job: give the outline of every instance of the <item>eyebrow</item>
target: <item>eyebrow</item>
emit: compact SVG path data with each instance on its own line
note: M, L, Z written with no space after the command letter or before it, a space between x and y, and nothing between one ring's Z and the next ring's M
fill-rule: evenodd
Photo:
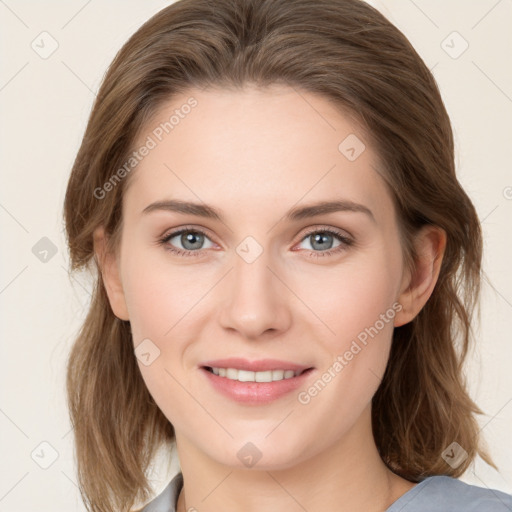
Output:
M323 201L291 209L285 214L284 219L288 221L296 221L324 214L339 212L354 212L363 213L370 217L373 222L377 222L373 213L367 206L348 200L335 200L333 201ZM198 216L217 220L224 222L223 216L221 212L212 206L205 204L191 202L179 200L163 200L152 203L143 209L142 214L148 214L155 211L167 211Z

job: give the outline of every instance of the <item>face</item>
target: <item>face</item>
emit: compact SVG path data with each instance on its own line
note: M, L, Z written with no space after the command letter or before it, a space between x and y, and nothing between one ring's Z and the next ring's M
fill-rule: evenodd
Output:
M378 157L358 127L323 97L275 85L267 89L248 88L236 92L224 90L193 90L165 105L147 125L135 147L152 146L134 170L123 201L123 227L117 262L121 291L108 293L115 313L130 320L140 371L151 395L176 430L177 438L219 463L243 468L245 455L260 452L259 468L286 468L330 448L369 420L367 413L386 366L405 277L398 227L392 200L379 173ZM244 378L267 380L288 367L304 374L274 382L244 382ZM177 109L183 113L170 131L162 134L161 126ZM245 368L250 373L228 370L225 378L204 368L217 367ZM310 206L338 201L336 207L315 209ZM197 208L177 208L173 202L198 204ZM180 110L191 96L196 102L194 107ZM265 372L251 375L250 369Z

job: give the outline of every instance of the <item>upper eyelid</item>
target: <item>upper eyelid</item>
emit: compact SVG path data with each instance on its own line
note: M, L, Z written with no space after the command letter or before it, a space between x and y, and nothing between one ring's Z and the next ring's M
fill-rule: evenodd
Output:
M306 231L302 236L301 241L305 237L310 235L316 232L328 232L342 237L349 238L353 239L354 237L347 231L341 228L338 228L326 226L314 227Z
M169 239L179 235L185 232L197 232L202 234L208 237L212 241L212 237L207 229L203 228L190 227L184 226L184 227L173 230L172 229L165 232L159 239Z

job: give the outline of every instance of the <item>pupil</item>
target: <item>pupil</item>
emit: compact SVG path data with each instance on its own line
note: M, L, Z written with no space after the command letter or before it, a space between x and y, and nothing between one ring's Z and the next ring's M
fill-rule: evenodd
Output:
M316 234L312 236L314 240L312 244L313 248L325 249L329 249L332 244L331 242L330 246L327 242L327 244L330 247L326 247L326 240L327 240L333 236L325 233L323 234ZM315 247L315 243L316 245L317 243L321 244L317 247Z
M193 249L200 248L202 235L198 233L188 233L183 235L182 236L182 243L186 250L187 249ZM192 247L186 245L191 243Z

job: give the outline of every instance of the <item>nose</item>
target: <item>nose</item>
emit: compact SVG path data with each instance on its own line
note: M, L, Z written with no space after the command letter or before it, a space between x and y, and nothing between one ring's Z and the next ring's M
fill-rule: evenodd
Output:
M280 335L290 327L292 317L289 302L292 294L283 283L284 279L275 276L280 273L273 268L266 251L264 251L256 260L249 263L237 254L234 257L234 266L221 290L224 295L222 302L223 306L221 313L220 321L223 328L228 330L235 331L243 338L253 340Z

